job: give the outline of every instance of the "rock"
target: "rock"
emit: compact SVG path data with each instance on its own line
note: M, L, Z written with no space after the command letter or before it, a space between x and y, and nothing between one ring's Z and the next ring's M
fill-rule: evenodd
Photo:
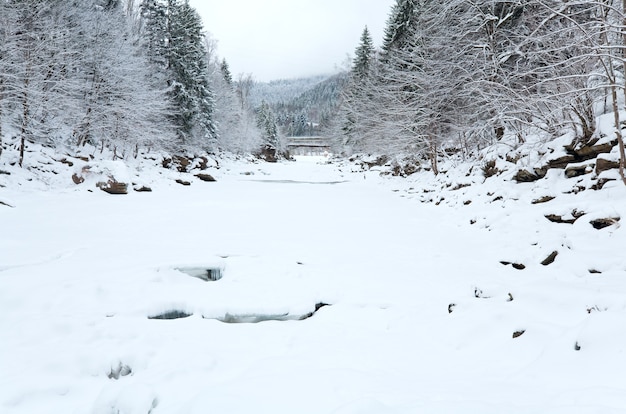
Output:
M492 176L496 175L500 173L500 171L496 166L496 160L489 160L484 163L481 169L485 178L488 178Z
M576 159L574 155L569 154L548 161L548 167L550 168L559 169L563 169L569 164L576 161Z
M506 156L506 161L513 164L517 164L517 163L521 158L522 157L521 154L511 154L507 153Z
M559 253L558 251L553 251L548 257L541 262L542 265L545 266L552 264L555 260Z
M592 172L595 164L579 164L577 165L571 165L567 166L565 170L565 174L567 178L572 178L584 175Z
M579 211L575 209L574 209L571 214L572 218L570 219L564 219L561 215L551 214L545 215L546 218L550 221L555 223L568 224L572 224L576 222L579 218L586 214L585 212Z
M513 339L517 338L521 336L525 333L525 330L519 330L521 331L517 331L513 333L512 337Z
M618 169L619 167L619 161L614 161L606 159L599 157L596 161L595 171L598 175L605 171L607 171L613 169Z
M184 186L190 186L191 184L191 182L180 179L178 179L177 178L176 183L180 184Z
M152 192L152 189L150 187L144 186L136 186L138 187L134 187L134 191L139 192Z
M617 145L617 141L612 141L603 144L597 145L584 145L578 148L573 151L578 159L582 161L588 160L596 158L599 154L606 153L610 153L615 145Z
M73 162L68 160L67 158L64 158L58 161L69 166L70 167L71 167L75 164Z
M127 189L128 185L126 183L118 182L112 179L106 182L99 182L95 185L103 191L109 194L120 195L124 195L128 193Z
M456 304L452 303L451 302L448 306L448 312L451 313L453 312L455 307L456 307Z
M590 221L590 223L595 229L599 230L613 225L620 221L621 217L614 217L610 218L605 218L597 219Z
M451 189L451 191L455 191L459 190L463 188L469 187L473 184L469 183L459 183Z
M273 148L268 146L266 146L261 149L261 151L256 155L260 158L270 163L275 163L278 161L278 157L279 155L276 149Z
M514 178L518 183L523 182L533 182L539 180L541 177L535 173L529 171L525 169L520 169L514 177Z
M200 159L199 164L199 168L200 170L204 170L208 169L208 163L209 161L207 157L202 156L202 157L198 158Z
M596 183L592 187L591 185L591 189L596 190L601 190L604 186L607 183L611 181L615 181L615 179L609 178L600 178L602 179L598 179Z
M74 183L78 185L78 184L82 184L85 180L85 178L81 176L80 176L75 173L75 174L72 175L72 179Z
M173 155L173 160L174 164L178 167L176 167L179 172L188 172L188 167L192 164L192 160L186 157L182 156L175 155L174 157Z
M536 199L531 202L531 204L539 204L548 202L556 198L553 196L543 196L542 198Z
M216 182L216 179L212 176L208 174L198 174L194 176L196 177L203 181L208 182Z
M372 161L364 160L361 162L362 166L367 166L367 169L371 169L373 167L382 166L386 164L389 160L389 157L385 155L381 155L376 158L376 159Z
M505 266L511 265L514 268L518 270L523 270L527 267L523 264L519 263L515 263L507 261L500 261L501 264Z

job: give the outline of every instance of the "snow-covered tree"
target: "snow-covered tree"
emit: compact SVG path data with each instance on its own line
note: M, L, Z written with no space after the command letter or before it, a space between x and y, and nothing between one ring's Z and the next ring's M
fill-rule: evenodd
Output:
M267 102L263 101L257 112L257 125L261 132L262 140L262 152L268 161L276 159L280 153L280 144L279 140L278 129L273 111Z
M383 61L386 61L390 54L395 50L403 50L410 44L418 13L419 5L419 0L396 0L396 3L393 5L385 27L381 56Z
M220 71L224 79L229 86L232 86L233 82L232 74L231 74L230 70L229 65L226 60L224 58L220 64Z
M154 68L168 85L168 92L174 112L171 118L176 127L178 137L181 145L200 147L206 149L214 149L216 145L217 131L213 117L215 106L214 97L210 87L203 28L200 16L189 4L188 0L144 0L141 6L146 47Z
M165 140L169 137L168 132L172 128L162 120L170 114L164 89L152 83L146 57L142 52L133 31L133 21L124 12L121 3L108 2L105 7L93 7L83 10L81 21L81 41L84 48L80 70L82 85L79 92L81 100L81 113L80 121L74 128L74 134L78 145L88 142L118 149L135 148L155 144L155 137Z
M375 48L369 31L366 25L362 33L359 44L355 51L355 56L352 71L353 77L362 78L369 76L374 58Z
M207 34L204 38L207 52L206 57L207 66L209 69L211 90L213 91L215 99L215 106L214 119L218 129L217 146L220 150L242 155L255 153L261 146L260 133L256 125L256 115L246 106L241 103L225 59L220 60L217 54L216 42Z

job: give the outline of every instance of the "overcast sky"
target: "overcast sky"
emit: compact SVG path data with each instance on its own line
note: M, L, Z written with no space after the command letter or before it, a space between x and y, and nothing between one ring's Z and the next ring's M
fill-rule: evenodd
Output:
M234 77L241 73L252 73L256 81L266 81L284 78L293 78L318 74L332 73L345 62L347 54L353 55L363 29L367 24L376 46L380 46L386 21L394 0L190 0L190 4L201 14L206 29L218 42L218 54L227 60Z

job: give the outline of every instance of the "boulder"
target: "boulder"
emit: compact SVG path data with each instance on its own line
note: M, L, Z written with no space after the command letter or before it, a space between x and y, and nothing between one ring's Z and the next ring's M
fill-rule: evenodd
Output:
M613 169L618 169L620 164L619 161L615 161L606 159L605 159L601 157L597 158L596 163L595 170L598 175L605 171L607 171Z
M533 182L543 178L534 172L529 171L525 169L520 169L514 177L514 178L518 183L525 182Z
M590 223L595 229L600 230L602 229L613 225L620 221L621 217L608 217L610 218L605 218L597 219L590 221Z
M563 216L555 214L548 214L544 216L550 221L556 223L568 224L572 224L576 222L579 218L586 214L585 212L574 209L571 214L571 218L563 218Z
M576 161L576 159L574 155L568 154L548 161L548 167L550 168L559 169L563 169L569 164Z
M216 179L212 176L209 174L198 174L194 176L205 182L216 182Z
M512 336L513 339L519 338L521 336L525 333L525 330L521 330L519 331L515 331Z
M128 187L127 183L118 182L113 179L111 179L106 182L99 182L95 185L103 191L109 194L119 195L123 195L128 194Z
M612 141L597 145L590 145L586 144L579 147L573 149L573 152L578 159L582 161L596 158L599 154L606 153L611 153L612 149L617 143L616 141Z
M553 251L548 257L541 262L541 263L543 266L547 266L553 263L554 263L555 260L559 253L558 251Z
M135 192L152 192L152 190L150 187L144 186L136 186L133 188Z
M565 168L565 174L567 178L572 178L584 175L592 172L594 167L594 163L585 163L581 164L569 165Z
M553 196L544 196L538 199L532 200L531 204L539 204L548 202L556 198Z
M182 156L174 155L173 157L173 161L176 166L177 170L180 172L188 172L188 167L191 165L192 161L190 158Z
M615 179L609 178L602 178L597 180L596 184L594 184L591 188L594 190L601 190L604 186L607 183L611 181L615 181Z
M86 179L82 176L77 175L76 173L72 175L72 179L74 183L78 185L83 183L85 180Z

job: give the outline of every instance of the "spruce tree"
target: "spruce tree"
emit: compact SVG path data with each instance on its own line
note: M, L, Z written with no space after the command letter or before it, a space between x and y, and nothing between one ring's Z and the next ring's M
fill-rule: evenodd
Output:
M257 111L257 125L262 135L262 151L267 161L275 161L279 151L279 145L278 130L275 116L269 104L264 100Z
M221 72L224 79L229 86L232 86L233 82L232 74L231 74L229 66L226 60L224 59L223 59L220 65L220 72Z
M360 39L360 43L355 52L355 57L353 63L352 72L353 76L361 79L369 75L375 49L373 43L371 36L366 25L363 31Z
M168 45L168 66L173 76L171 80L171 94L178 110L175 121L179 129L179 135L184 143L198 144L206 148L214 147L216 135L216 129L212 119L214 108L214 101L209 82L209 75L206 60L206 52L203 41L203 29L200 17L187 1L179 2L170 0L169 9L169 15L170 41Z
M176 128L180 144L186 145L199 146L205 149L214 149L216 144L217 130L213 119L215 102L209 81L210 76L207 63L202 22L200 16L189 4L188 0L143 0L141 7L145 25L144 34L151 61L166 83L173 110L172 121Z
M400 50L406 48L409 43L412 35L412 31L416 25L418 9L418 0L396 0L396 2L392 7L385 29L381 55L385 61L388 55L395 49Z

